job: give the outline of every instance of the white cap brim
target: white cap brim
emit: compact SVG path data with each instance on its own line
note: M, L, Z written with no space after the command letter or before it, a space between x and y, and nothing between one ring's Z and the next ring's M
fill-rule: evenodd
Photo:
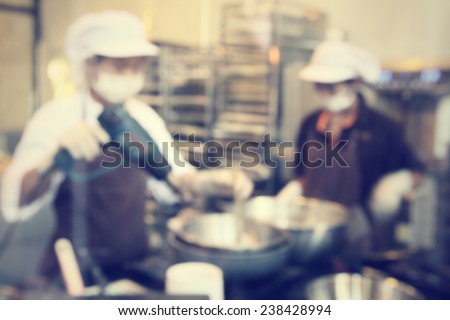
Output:
M135 41L124 41L120 41L108 42L104 42L99 44L92 48L91 52L96 55L100 55L109 57L120 58L140 56L155 56L159 54L160 49L154 45L149 42ZM120 43L120 45L117 44Z
M350 68L334 66L325 66L310 64L300 71L299 75L302 80L321 83L336 83L348 80L358 78L358 73L354 70Z

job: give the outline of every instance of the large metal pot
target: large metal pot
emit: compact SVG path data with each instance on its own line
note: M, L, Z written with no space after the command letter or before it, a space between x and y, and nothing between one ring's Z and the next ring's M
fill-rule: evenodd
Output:
M361 274L357 273L339 273L320 277L310 282L306 287L305 293L307 299L312 300L406 300L423 299L423 296L413 287L397 280L395 278Z
M349 214L348 210L342 205L335 203L311 198L299 197L295 201L279 200L275 197L265 196L260 196L252 199L245 205L246 216L251 220L270 225L282 230L288 231L293 238L294 244L291 253L291 260L297 263L304 264L315 262L327 258L331 254L339 249L344 239L345 229Z
M223 214L199 214L186 218L182 216L173 218L169 222L168 244L175 250L182 261L199 261L212 263L220 267L223 271L226 279L233 279L246 280L257 279L268 275L278 270L285 265L289 257L292 242L289 234L268 225L251 222L246 223L244 241L238 240L236 232L236 225L233 214L225 213Z

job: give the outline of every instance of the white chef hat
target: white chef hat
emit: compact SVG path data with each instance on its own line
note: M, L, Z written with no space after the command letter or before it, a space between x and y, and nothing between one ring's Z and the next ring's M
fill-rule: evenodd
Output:
M88 58L95 55L102 55L110 57L154 56L158 54L159 49L148 41L146 35L145 27L137 17L130 13L123 11L103 11L105 12L87 14L83 16L70 27L66 39L66 54L70 60L80 60Z
M154 56L159 53L159 48L151 43L147 40L145 27L139 19L131 13L123 11L106 11L98 13L91 13L84 15L75 22L69 29L66 38L66 54L72 65L74 79L79 85L83 78L83 63L86 59L96 55L115 57Z
M325 40L317 46L311 58L310 62L305 68L301 70L300 75L301 79L308 81L324 83L335 83L353 79L360 78L366 82L370 83L377 82L381 69L378 59L365 49L355 46L340 40Z

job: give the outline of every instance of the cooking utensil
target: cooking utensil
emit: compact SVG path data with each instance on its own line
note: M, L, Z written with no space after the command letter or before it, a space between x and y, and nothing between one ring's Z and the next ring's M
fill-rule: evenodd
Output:
M59 238L55 243L54 247L58 262L63 278L67 293L71 296L81 296L85 293L85 288L81 273L74 250L72 244L70 240L63 238Z
M248 241L246 237L247 235L246 230L247 230L245 213L244 210L244 198L236 190L233 196L234 200L234 219L236 224L237 242L237 246L244 248L249 245L247 243ZM233 175L234 185L239 184L238 177L238 172L234 170ZM252 241L256 243L259 239L255 238L259 235L255 234L253 237L256 239Z
M250 221L246 222L242 240L238 243L235 217L233 213L223 214L202 214L180 215L169 220L168 245L174 249L181 261L193 261L208 262L219 266L224 272L224 278L246 280L259 278L270 274L281 268L287 261L293 243L288 233L265 224L261 224Z
M413 287L394 278L390 277L385 277L379 274L375 275L369 274L366 275L357 273L339 273L320 277L307 284L305 291L307 299L312 300L406 300L423 299L422 294Z
M297 263L304 264L311 263L326 258L331 254L339 249L342 241L344 237L344 233L349 214L346 208L336 203L311 198L299 197L295 201L283 200L268 196L257 196L246 203L246 216L250 220L268 224L280 230L285 230L289 232L293 238L294 242L293 248L291 252L291 260Z
M193 261L206 262L217 265L223 270L225 279L230 280L252 280L262 278L274 273L285 265L288 260L292 242L288 241L277 246L262 250L227 250L213 249L189 244L183 241L173 233L169 233L168 238L168 245L173 248L181 261Z
M238 232L235 214L231 213L216 214L212 213L207 214L195 213L191 212L187 214L181 214L169 220L168 225L169 231L173 233L182 241L188 245L196 246L202 248L236 252L237 251L258 251L285 244L288 240L289 236L286 232L264 224L259 224L252 221L245 222L245 226L242 242L238 243Z
M239 247L245 247L246 245L245 241L246 231L246 224L243 207L243 200L239 198L239 197L235 195L234 206L234 220L236 224L236 245Z

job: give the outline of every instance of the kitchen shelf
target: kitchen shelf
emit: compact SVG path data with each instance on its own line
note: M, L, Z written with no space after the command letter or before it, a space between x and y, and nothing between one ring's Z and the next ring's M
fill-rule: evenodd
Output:
M151 106L162 106L164 102L162 96L158 95L144 94L142 93L137 96L137 99Z
M283 86L281 79L286 65L295 62L305 63L309 58L313 50L324 36L326 23L326 16L318 11L303 5L298 1L260 0L248 5L238 2L223 6L221 33L221 45L223 57L219 65L216 119L213 132L225 137L228 131L230 136L235 137L238 132L246 132L245 138L249 135L262 137L266 132L271 132L276 139L279 135L281 115L285 106L283 102ZM251 117L259 125L251 126L248 121Z
M298 108L297 97L292 98L287 92L298 94L298 90L292 90L290 83L282 82L288 72L292 74L293 67L307 63L314 49L324 36L326 24L326 17L323 13L305 6L300 1L260 0L249 4L238 2L224 6L222 13L221 38L221 45L222 58L218 67L217 80L218 84L214 127L212 131L214 138L226 141L253 141L260 144L268 133L277 141L281 141L285 129L291 125L285 121L286 115ZM276 170L270 168L266 190L272 193L276 180ZM263 162L259 165L263 167L266 165L262 156Z
M292 46L292 42L303 39L322 39L326 23L326 16L314 9L305 7L297 1L262 0L254 2L251 6L246 6L239 3L231 4L225 7L223 14L222 39L224 44L245 44L252 43L257 46L275 44L279 46Z
M239 1L223 6L219 44L215 47L205 49L159 44L161 52L157 60L153 61L149 71L153 73L139 98L155 108L164 119L170 132L178 139L190 139L190 135L195 134L196 139L221 141L262 142L266 134L270 132L272 139L280 139L284 129L290 125L283 122L283 114L293 113L289 110L299 107L291 103L299 101L286 95L286 91L297 92L299 90L285 90L291 83L281 81L292 64L308 62L313 50L323 37L326 21L326 16L315 10L306 7L298 1L261 0L252 2L251 6ZM274 170L270 169L271 174L266 176L269 184L273 181ZM266 172L265 163L260 163L260 169Z
M203 139L210 137L211 127L213 119L215 92L215 54L210 50L205 50L197 48L176 46L165 43L159 45L161 51L157 61L153 61L149 69L148 80L138 98L153 107L164 119L170 132L176 137L193 134Z

